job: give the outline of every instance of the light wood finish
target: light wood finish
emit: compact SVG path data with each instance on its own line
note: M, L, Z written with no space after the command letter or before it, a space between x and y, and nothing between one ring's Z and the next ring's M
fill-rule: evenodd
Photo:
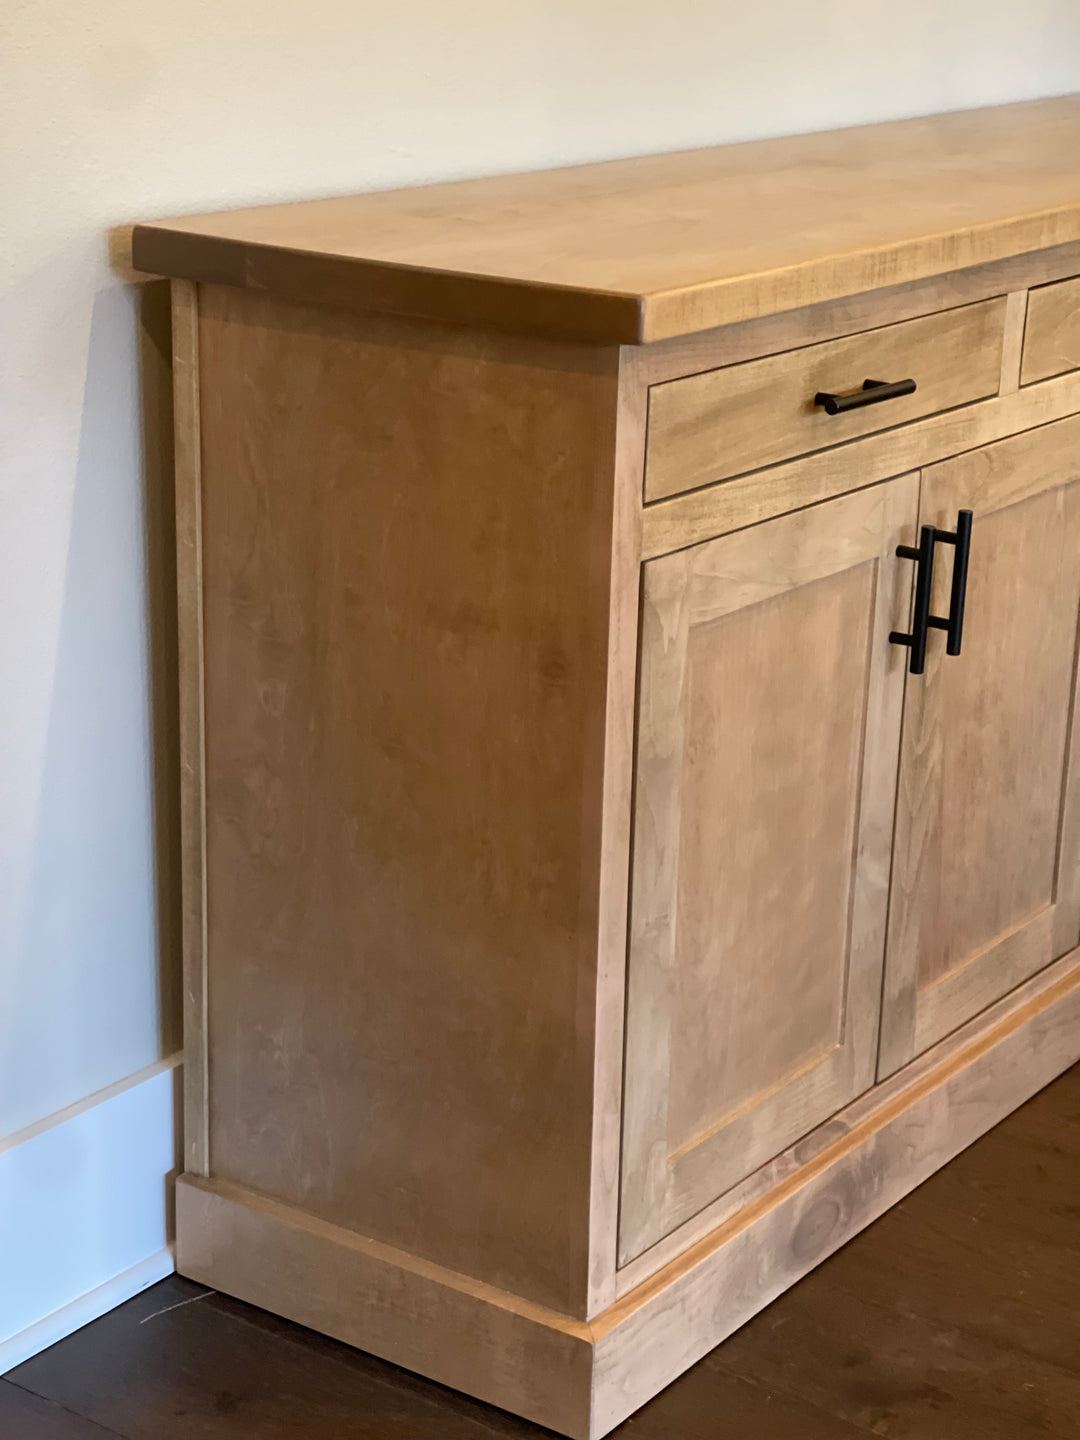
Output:
M862 487L875 482L1067 417L1080 411L1080 376L1072 373L997 399L989 400L863 440L645 507L642 523L642 553L646 560Z
M1019 386L1028 304L1028 292L1024 290L1010 293L1007 298L1000 380L998 394L1003 396L1015 393Z
M603 1435L767 1304L1080 1057L1080 965L1074 957L1063 963L1053 985L1037 990L1028 1003L973 1033L968 1044L913 1080L912 1085L873 1111L758 1204L748 1206L701 1243L621 1299L591 1326L595 1346L592 1436Z
M141 270L273 291L295 299L576 335L600 341L648 342L930 276L1080 239L1080 98L1068 97L845 130L550 171L177 219L135 226L133 262Z
M793 1178L808 1165L882 1113L890 1113L895 1104L934 1073L948 1072L956 1059L969 1052L972 1041L996 1029L1059 984L1074 963L1080 963L1080 951L1071 959L1063 959L1024 983L890 1077L884 1079L668 1235L619 1271L617 1293L620 1298L638 1287L746 1210L754 1211L769 1194Z
M641 346L626 347L635 354L640 382L649 386L712 369L912 319L1003 295L1016 294L1080 273L1080 244L1071 243L941 275L831 300Z
M177 1262L184 1274L484 1399L571 1435L587 1435L591 1385L592 1349L589 1327L549 1310L327 1223L241 1187L184 1176L178 1181L177 1202L181 1247Z
M600 873L607 684L617 352L306 309L225 287L202 288L201 320L207 741L207 816L213 1174L569 1313L586 1313Z
M659 385L650 390L644 499L650 502L997 394L1001 376L1006 300L998 298ZM818 391L840 393L860 389L866 378L889 381L914 378L916 393L833 416L813 403Z
M920 520L949 530L960 507L974 511L963 654L947 658L942 636L932 634L925 676L908 676L894 856L880 1074L887 1075L1080 941L1080 851L1076 847L1080 794L1069 768L1080 598L1080 417L933 466L924 472ZM935 613L947 614L950 561L938 547Z
M915 542L918 476L911 476L655 561L645 567L628 998L620 1262L625 1263L870 1086L874 1074L897 752L904 666L887 634L903 622L908 598L897 590L896 544Z
M945 1043L938 1059L928 1056L849 1123L838 1116L835 1139L768 1193L588 1323L575 1321L224 1182L185 1176L178 1188L181 1270L206 1283L584 1440L596 1440L834 1250L1080 1057L1080 960L1073 955L966 1031L962 1044Z
M631 374L638 352L621 357L615 455L603 812L601 842L598 959L592 1022L596 1033L591 1190L588 1315L594 1315L614 1301L617 1281L617 1237L621 1148L625 989L634 745L634 704L637 679L641 512L640 507L646 417L645 392Z
M1021 382L1028 384L1080 367L1080 277L1059 283L1032 290L1029 299Z
M200 1175L209 1174L209 1092L207 1038L205 766L203 634L201 461L199 387L198 289L194 284L181 280L172 282L174 420L180 710L184 1073L184 1153L186 1171Z
M1080 575L1080 368L1028 382L1033 320L1053 286L1080 275L1079 98L824 136L135 228L134 248L174 272L186 1008L187 1170L178 1208L180 1266L201 1278L579 1436L598 1436L1072 1058L1078 1047L1076 957L1051 961L1080 940L1080 746L1071 717ZM908 858L934 848L909 816L943 816L967 840L934 865L969 905L946 917L969 964L919 942L891 991L881 986L903 694L913 747L919 702L888 629L905 627L912 567L891 552L916 536L918 498L944 524L968 493L988 543L973 569L964 678L930 667L947 705L992 718L953 761L954 792L920 751L900 824ZM884 334L898 366L921 335L918 404L951 407L864 435L780 412L775 382L838 388L882 373ZM664 404L752 377L774 382L743 428L690 415L705 441L689 465ZM701 488L644 503L647 442ZM1024 837L1004 870L1005 830L979 744L1022 795L1011 811ZM882 1013L894 1048L919 1057L871 1089ZM824 354L866 373L810 373ZM1003 658L1020 681L1002 689L991 663Z

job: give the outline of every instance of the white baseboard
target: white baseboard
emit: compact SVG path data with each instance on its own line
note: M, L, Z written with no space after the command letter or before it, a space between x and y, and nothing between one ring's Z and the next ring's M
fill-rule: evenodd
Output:
M160 1062L13 1138L0 1148L0 1375L173 1271L171 1240L172 1194L179 1150L179 1069L174 1060Z
M0 1376L36 1355L173 1272L175 1268L173 1249L169 1246L147 1257L126 1271L65 1305L0 1344Z

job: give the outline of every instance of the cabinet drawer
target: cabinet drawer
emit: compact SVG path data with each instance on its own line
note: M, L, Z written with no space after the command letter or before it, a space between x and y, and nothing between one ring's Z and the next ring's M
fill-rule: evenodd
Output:
M996 394L999 388L1005 309L1005 297L998 298L654 386L649 394L645 500L653 501ZM813 404L817 392L844 393L860 389L866 379L884 381L915 380L916 392L834 415Z
M1080 367L1080 277L1033 289L1029 295L1021 374L1021 384L1032 383Z

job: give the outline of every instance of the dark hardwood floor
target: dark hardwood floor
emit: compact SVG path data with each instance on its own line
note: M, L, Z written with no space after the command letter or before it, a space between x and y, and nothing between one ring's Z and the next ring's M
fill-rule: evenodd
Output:
M627 1440L965 1440L1080 1440L1080 1071L1076 1066L776 1302L614 1433ZM0 1437L7 1440L368 1440L402 1436L412 1440L537 1440L551 1433L176 1276L166 1280L0 1379Z

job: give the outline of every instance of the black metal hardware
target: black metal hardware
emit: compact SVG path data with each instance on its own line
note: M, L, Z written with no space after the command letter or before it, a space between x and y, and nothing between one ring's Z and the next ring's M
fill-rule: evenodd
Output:
M889 638L891 643L909 646L911 650L909 670L913 675L924 672L928 630L933 627L947 632L946 655L959 657L961 650L973 513L969 510L959 510L955 532L944 531L928 525L921 528L919 547L899 545L895 552L898 557L912 559L917 562L913 616L911 633L891 632ZM953 545L955 549L951 586L949 615L945 617L930 615L935 545L940 542Z
M895 382L886 382L866 379L860 390L843 394L819 392L814 396L814 405L823 408L828 415L835 415L890 399L915 393L917 387L914 379L907 379Z
M949 616L945 617L929 616L928 625L947 631L946 654L950 656L960 656L961 650L973 511L960 509L957 518L956 530L952 532L936 530L935 541L954 545L955 551L951 587Z
M891 632L889 638L891 643L910 647L909 672L916 675L924 673L930 610L936 528L926 524L921 530L919 546L898 545L895 552L898 557L911 559L916 562L915 596L911 633Z

